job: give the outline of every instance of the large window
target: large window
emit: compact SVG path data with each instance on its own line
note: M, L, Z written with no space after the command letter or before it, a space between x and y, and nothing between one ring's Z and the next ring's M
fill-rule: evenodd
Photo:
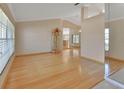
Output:
M63 40L69 40L69 36L70 30L69 28L63 28Z
M6 65L7 64L10 57L13 53L14 51L14 31L15 29L12 23L11 22L2 10L0 8L0 74L1 74Z
M79 44L79 34L76 34L72 35L72 43L77 44Z
M105 31L105 51L109 51L109 28L106 28Z

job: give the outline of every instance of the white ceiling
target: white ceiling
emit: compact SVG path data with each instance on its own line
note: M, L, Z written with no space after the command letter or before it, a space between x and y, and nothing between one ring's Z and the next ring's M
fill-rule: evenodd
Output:
M19 22L20 21L24 21L41 20L48 19L57 18L61 18L69 20L74 23L79 24L80 24L80 10L82 6L88 7L88 16L92 16L97 13L103 10L104 8L104 4L80 4L76 6L74 6L74 3L12 3L7 5L9 6L9 7L15 18L15 20Z

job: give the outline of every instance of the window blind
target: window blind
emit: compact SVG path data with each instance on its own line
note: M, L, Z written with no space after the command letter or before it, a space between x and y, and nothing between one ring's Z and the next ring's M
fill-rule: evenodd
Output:
M14 35L15 27L14 26L9 19L1 9L0 10L0 74L1 74L5 67L8 62L9 58L10 58L14 51L14 37L15 39Z

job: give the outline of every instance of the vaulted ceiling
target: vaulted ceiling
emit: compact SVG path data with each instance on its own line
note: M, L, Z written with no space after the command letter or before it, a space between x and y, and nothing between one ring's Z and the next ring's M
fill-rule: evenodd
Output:
M89 16L92 16L94 13L102 11L104 7L104 4L80 4L76 6L74 6L74 3L12 3L7 5L9 6L9 7L14 16L16 21L18 22L20 21L24 21L41 20L48 19L57 18L61 18L69 20L77 24L80 24L80 11L82 6L90 7L88 8L89 10Z

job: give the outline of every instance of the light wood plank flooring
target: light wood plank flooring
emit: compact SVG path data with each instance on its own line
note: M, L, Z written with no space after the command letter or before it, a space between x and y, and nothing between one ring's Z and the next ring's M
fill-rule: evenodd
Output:
M104 74L104 66L105 65L94 62L93 62L89 60L83 59L79 57L79 50L77 49L67 49L62 52L63 53L55 54L50 53L46 54L40 54L36 55L24 56L16 57L13 63L9 73L8 75L7 82L5 88L46 88L52 89L55 88L59 89L66 88L91 88L95 86L98 83L103 80ZM116 66L115 67L111 67L113 71L117 69ZM113 65L115 65L114 63Z

